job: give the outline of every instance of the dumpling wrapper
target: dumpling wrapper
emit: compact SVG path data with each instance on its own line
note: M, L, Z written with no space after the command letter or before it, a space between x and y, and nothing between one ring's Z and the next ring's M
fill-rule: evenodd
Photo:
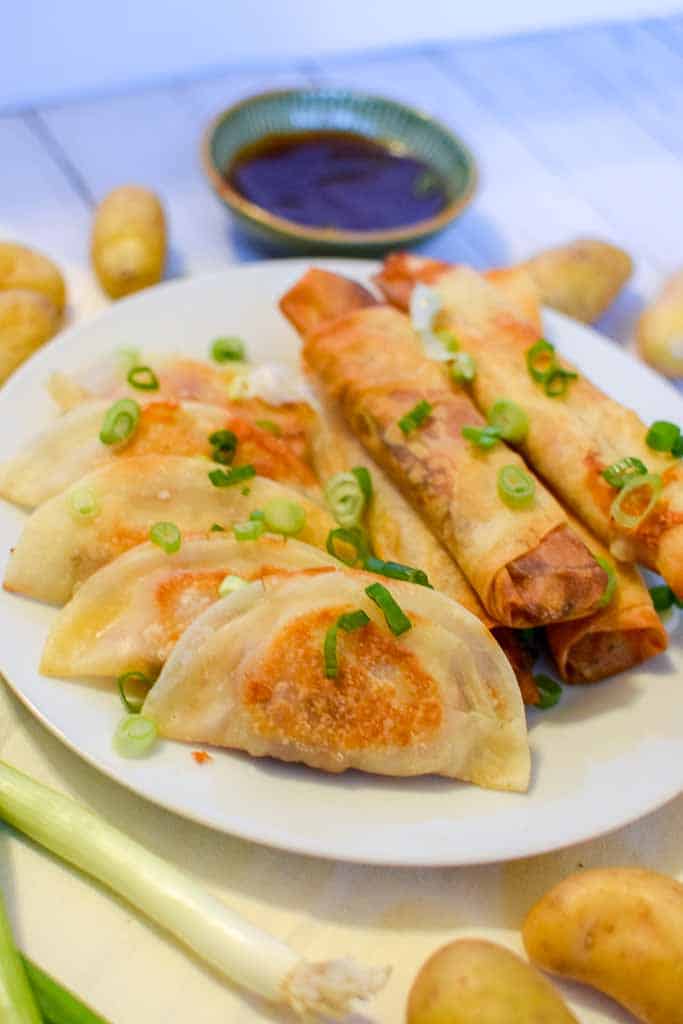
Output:
M172 454L180 456L210 456L212 451L208 438L214 431L228 428L238 436L238 445L232 465L253 464L260 475L317 492L316 478L309 466L291 448L285 440L239 416L239 407L233 412L223 407L194 402L148 400L141 408L139 424L132 438L124 445L105 445L98 439L103 419L111 403L107 401L84 402L58 419L16 456L0 465L0 496L21 506L34 507L68 487L82 476L100 466L143 454Z
M240 541L226 533L213 533L207 538L192 538L182 544L180 551L171 556L152 543L142 544L124 553L87 579L53 622L43 653L40 670L45 675L57 677L113 677L134 670L156 675L184 630L219 597L219 585L230 574L251 582L266 574L293 572L308 569L315 571L338 569L339 562L327 553L295 539L266 535L254 541Z
M522 700L511 668L487 629L468 611L437 592L410 584L387 580L383 583L411 620L412 628L398 638L389 631L382 613L364 591L375 578L362 572L341 571L312 575L265 577L212 606L183 634L147 698L142 712L155 720L163 737L244 750L254 756L270 756L333 772L354 768L383 775L408 776L435 773L498 789L525 791L529 783L530 759ZM339 675L333 680L324 675L323 642L326 630L343 612L364 609L372 623L350 633L339 631L337 645Z
M172 522L185 534L204 534L216 523L225 527L249 519L249 514L274 498L282 497L299 504L306 512L306 524L297 538L324 549L328 533L336 525L325 509L299 492L276 482L258 476L232 486L216 488L209 479L208 472L216 467L204 459L169 456L146 455L121 460L97 470L80 479L73 488L51 498L30 515L9 560L4 581L4 589L54 604L65 604L76 588L96 571L130 548L147 540L151 526L158 522ZM93 518L78 518L71 509L70 497L75 491L88 493L100 508Z

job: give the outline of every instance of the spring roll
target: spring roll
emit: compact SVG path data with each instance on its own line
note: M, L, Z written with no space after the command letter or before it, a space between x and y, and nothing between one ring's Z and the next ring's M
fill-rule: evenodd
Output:
M339 317L338 290L348 288L337 275L313 269L281 301L282 310L304 337L304 357L331 402L335 404L365 447L429 523L464 572L492 619L516 629L587 615L597 607L608 579L582 541L569 529L563 509L538 481L529 507L512 509L501 501L496 487L500 468L512 464L524 470L522 459L502 444L483 455L462 437L461 427L485 422L466 394L452 391L442 368L426 357L408 319L395 309L369 302ZM397 421L421 401L429 402L430 414L420 428L406 435ZM315 326L309 330L300 312L314 293ZM330 308L333 319L325 321L325 309ZM329 308L324 298L330 292Z
M471 392L480 409L487 409L501 396L516 401L526 410L530 425L522 450L529 463L547 481L570 509L608 546L613 556L625 562L637 561L661 574L679 597L683 599L683 464L668 454L655 451L645 443L647 428L635 413L604 394L582 374L568 382L565 394L551 398L528 371L527 352L538 340L537 330L519 318L517 308L510 298L469 268L435 266L435 261L421 261L419 257L396 254L388 260L376 283L402 307L409 300L411 284L424 280L426 274L443 303L439 321L456 333L464 348L474 356L478 368ZM627 457L638 459L654 477L658 495L649 482L631 491L627 500L602 476L603 470ZM577 372L562 358L558 362L561 369Z

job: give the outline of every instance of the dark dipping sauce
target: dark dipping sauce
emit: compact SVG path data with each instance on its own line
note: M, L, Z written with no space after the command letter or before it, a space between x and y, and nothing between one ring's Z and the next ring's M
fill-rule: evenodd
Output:
M274 214L306 226L354 231L371 231L401 227L435 216L448 204L448 194L444 180L431 166L416 157L398 152L356 133L325 131L268 136L238 153L225 176L230 185L245 198Z

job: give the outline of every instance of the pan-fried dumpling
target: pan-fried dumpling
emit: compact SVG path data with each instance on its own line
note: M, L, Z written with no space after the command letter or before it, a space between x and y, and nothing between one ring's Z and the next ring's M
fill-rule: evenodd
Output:
M258 474L317 493L318 487L312 470L283 438L241 416L238 405L234 411L202 403L151 400L142 406L136 432L125 445L105 445L98 439L103 419L110 405L110 401L92 401L81 404L55 421L49 428L31 442L24 451L0 466L0 496L21 505L34 507L61 491L95 468L120 459L146 454L172 454L180 456L210 456L213 451L208 436L225 428L236 435L237 445L232 465L254 464Z
M147 698L143 709L165 737L244 750L255 756L270 756L334 772L352 768L388 775L405 776L433 773L464 779L487 787L523 791L528 787L530 764L523 707L512 669L487 629L472 614L440 593L411 584L385 580L385 586L413 625L398 637L391 632L379 607L365 593L375 578L363 572L341 571L263 578L212 606L183 634ZM349 632L339 628L336 642L338 675L327 679L323 651L326 632L344 613L363 610L371 621Z
M293 572L308 568L313 571L338 569L338 561L323 551L296 540L267 535L252 541L240 541L226 533L213 533L209 538L193 538L184 542L179 552L170 557L153 543L142 544L124 553L86 580L56 618L46 642L41 664L42 674L59 677L118 676L131 669L156 674L180 636L193 620L218 599L220 583L229 575L248 581L261 578L265 574Z
M79 584L123 552L148 539L151 526L159 522L173 522L183 534L204 534L215 522L223 526L248 520L251 512L280 497L298 504L305 512L305 523L297 538L324 548L329 531L335 524L325 509L296 490L258 476L230 486L216 488L209 478L209 472L216 467L204 459L175 456L143 455L117 461L85 476L68 490L48 500L30 515L9 560L4 581L5 589L55 604L64 604Z

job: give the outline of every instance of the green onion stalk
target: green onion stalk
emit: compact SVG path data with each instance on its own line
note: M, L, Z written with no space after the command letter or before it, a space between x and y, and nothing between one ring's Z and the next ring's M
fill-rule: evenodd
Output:
M11 928L2 897L0 892L0 1020L5 1024L43 1024L43 1019L36 1002L19 954L14 945Z

